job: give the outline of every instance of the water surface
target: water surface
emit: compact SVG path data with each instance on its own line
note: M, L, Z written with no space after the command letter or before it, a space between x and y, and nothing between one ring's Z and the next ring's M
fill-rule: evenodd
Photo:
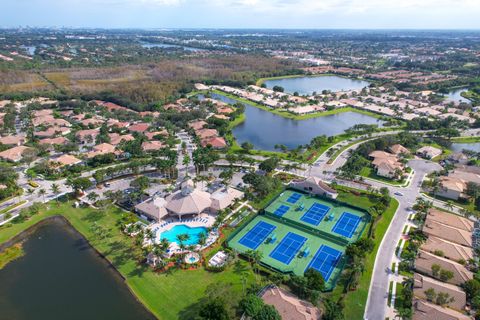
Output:
M449 100L457 102L462 102L468 103L472 102L468 99L464 98L461 94L462 93L468 91L468 88L458 88L450 91L446 94L444 96Z
M477 143L452 143L450 147L451 150L455 152L462 152L464 149L473 151L478 152L480 152L480 142L475 142Z
M172 228L171 229L161 233L160 239L167 239L170 243L173 242L180 244L176 236L183 234L187 234L190 238L183 243L186 245L195 245L199 243L199 235L202 233L207 234L207 228L203 227L191 227L181 224L183 225L177 225Z
M346 129L350 128L356 124L372 124L383 125L383 122L374 117L356 112L347 112L303 120L298 120L288 119L253 106L247 103L243 103L245 110L246 120L242 123L234 128L232 131L238 143L249 142L255 146L255 149L275 151L275 145L280 144L287 146L289 149L293 149L300 145L308 144L313 138L321 135L332 136L344 133ZM237 103L236 100L217 94L211 94L212 98L231 104ZM202 99L201 94L198 98Z
M25 255L7 265L4 269L0 270L0 319L31 320L62 320L66 319L73 320L97 319L108 320L129 320L154 319L135 298L130 292L120 276L112 270L111 266L95 252L79 234L63 223L55 221L39 227L24 243Z
M365 81L330 75L325 76L303 77L288 78L269 80L264 82L268 88L272 88L275 86L280 86L284 88L285 92L292 93L297 92L301 95L310 95L314 92L320 93L324 90L329 90L333 92L352 90L359 90L369 85L369 82Z
M191 47L178 45L172 44L161 43L157 43L141 42L141 46L144 48L148 49L155 48L166 48L164 49L173 48L180 48L187 51L197 52L206 51L205 49Z

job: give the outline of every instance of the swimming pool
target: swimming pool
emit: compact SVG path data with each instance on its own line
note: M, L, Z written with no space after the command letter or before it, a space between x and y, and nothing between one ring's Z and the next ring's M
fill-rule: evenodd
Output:
M176 236L182 234L189 234L189 239L183 242L186 245L194 245L198 244L200 234L203 233L208 234L207 228L203 227L191 227L181 224L183 225L177 225L172 228L171 229L161 233L159 240L166 239L170 242L174 242L180 244Z

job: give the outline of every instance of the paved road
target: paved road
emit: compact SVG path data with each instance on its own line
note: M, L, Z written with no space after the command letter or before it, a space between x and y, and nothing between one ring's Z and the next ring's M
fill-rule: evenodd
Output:
M369 292L365 314L365 319L374 320L384 320L387 306L388 288L388 277L391 271L391 263L399 239L403 230L403 227L408 218L409 213L408 209L415 203L416 199L419 195L421 183L425 175L433 171L439 170L441 168L438 164L428 161L416 159L409 162L409 166L415 171L411 184L406 188L387 186L391 193L399 202L399 206L395 215L384 237L377 253L376 259ZM378 187L380 186L386 186L380 183L371 183ZM393 195L399 191L403 196Z

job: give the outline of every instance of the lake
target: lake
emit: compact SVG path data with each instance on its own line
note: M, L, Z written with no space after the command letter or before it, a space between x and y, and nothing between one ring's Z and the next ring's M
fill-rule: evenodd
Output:
M320 93L324 90L329 90L333 92L352 90L359 90L369 85L369 82L365 81L330 75L323 76L305 77L286 78L267 80L264 82L267 88L272 88L275 86L280 86L284 88L286 93L292 93L297 92L301 95L310 95L314 92Z
M76 320L93 319L120 320L155 319L133 296L119 274L115 272L109 264L97 254L95 250L74 230L63 222L55 220L38 227L24 242L25 255L9 264L0 271L0 319L13 319L17 320L28 319L46 320L65 319Z
M450 147L451 150L455 152L460 152L465 149L477 152L480 152L480 142L474 142L470 143L452 143Z
M356 124L374 124L383 125L383 122L374 117L355 112L347 112L303 120L298 120L288 119L253 106L247 103L243 103L245 110L246 120L242 123L234 128L232 131L239 145L247 141L254 145L255 149L264 150L275 151L274 145L278 144L282 144L291 149L295 148L300 145L308 144L312 138L321 135L332 136L344 133L344 131ZM237 103L236 100L217 94L211 94L212 98L231 104ZM201 100L204 97L199 94Z
M141 46L144 48L148 49L155 48L167 48L165 49L172 48L182 48L183 50L195 52L208 51L204 49L191 47L178 45L172 44L161 43L157 43L141 42Z
M461 96L461 93L468 91L468 88L458 88L448 92L448 93L444 95L448 100L451 100L457 102L461 102L470 103L471 101Z

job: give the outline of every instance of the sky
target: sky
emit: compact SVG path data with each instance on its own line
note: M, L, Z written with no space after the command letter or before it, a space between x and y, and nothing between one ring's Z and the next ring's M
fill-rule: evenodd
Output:
M480 0L0 0L0 27L14 27L21 26L44 27L135 28L286 28L332 29L342 28L351 29L480 29Z

